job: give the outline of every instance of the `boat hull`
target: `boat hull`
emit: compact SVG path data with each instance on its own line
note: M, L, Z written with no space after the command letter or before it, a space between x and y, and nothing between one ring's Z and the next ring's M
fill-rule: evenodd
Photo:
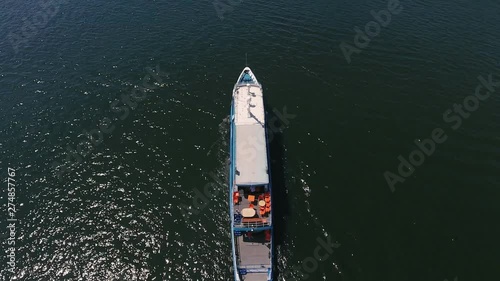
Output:
M232 256L233 256L232 265L235 281L273 281L274 240L271 207L273 199L269 165L270 161L267 129L265 125L265 118L262 95L262 87L249 68L245 68L237 81L233 90L233 100L231 104L230 127L230 148L229 187L229 199L231 226ZM258 156L249 163L245 163L242 154L242 142L248 137L248 132L262 133L264 146L254 144L253 148ZM241 217L248 205L240 206L250 202L250 207L257 202L262 203L260 207L260 215L256 214L253 218ZM249 94L252 106L242 109L245 105L239 95ZM235 194L241 193L245 194L241 198L242 203L235 203ZM257 164L264 156L266 175L261 171L263 163ZM264 196L265 197L266 211L263 206ZM249 131L249 126L253 126L254 131ZM254 200L254 194L260 198Z

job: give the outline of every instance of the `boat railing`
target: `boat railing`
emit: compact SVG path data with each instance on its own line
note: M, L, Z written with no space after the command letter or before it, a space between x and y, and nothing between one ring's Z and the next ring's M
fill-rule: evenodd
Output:
M235 239L236 247L237 250L236 251L237 264L241 264L241 259L239 251L239 243L238 239Z
M240 219L237 217L235 217L234 222L234 227L237 228L254 228L267 227L271 226L272 223L270 219L264 219L256 218L251 220L245 219Z
M261 85L257 82L249 82L251 83L245 82L238 82L237 84L236 82L235 88L234 86L233 92L239 89L239 88L246 87L251 86L249 87L253 86L261 88Z
M245 271L245 273L267 273L269 269L270 265L268 264L257 264L255 265L239 265L238 268L240 272L243 271Z

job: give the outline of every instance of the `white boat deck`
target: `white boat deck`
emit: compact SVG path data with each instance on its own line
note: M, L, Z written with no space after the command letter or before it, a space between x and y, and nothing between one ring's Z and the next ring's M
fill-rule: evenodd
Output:
M235 90L237 91L234 93L235 109L235 125L254 125L258 124L263 125L265 116L264 112L263 95L261 87L259 84L248 84L239 86Z
M247 84L236 87L233 94L234 102L234 116L236 144L236 172L235 181L236 185L250 185L267 184L269 181L268 168L267 145L265 131L265 115L261 85L257 84Z

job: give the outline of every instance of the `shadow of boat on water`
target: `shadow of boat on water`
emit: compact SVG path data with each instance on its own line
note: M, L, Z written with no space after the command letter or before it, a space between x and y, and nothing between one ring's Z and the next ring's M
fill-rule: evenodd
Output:
M273 266L273 280L277 280L280 273L277 266L278 264L277 247L283 245L285 240L287 218L289 213L289 207L287 195L287 191L285 173L285 150L283 142L283 131L285 124L281 124L280 128L277 128L272 122L280 119L266 106L266 121L269 146L270 162L270 169L273 198L273 213L274 243Z

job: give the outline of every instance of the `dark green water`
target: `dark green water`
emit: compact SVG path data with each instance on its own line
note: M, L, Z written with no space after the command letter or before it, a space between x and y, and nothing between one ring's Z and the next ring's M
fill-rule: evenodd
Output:
M207 205L183 220L183 206L194 206L193 197L208 183L227 181L228 127L224 120L230 111L231 90L248 57L248 63L263 86L271 118L274 110L294 115L271 142L272 166L277 193L277 271L289 270L294 277L307 272L307 280L388 281L498 280L500 276L500 174L500 86L454 129L442 114L475 92L480 76L500 81L500 4L495 1L401 1L402 8L368 45L347 62L339 46L342 41L354 46L355 27L364 28L373 18L369 11L387 9L387 1L257 1L237 3L220 19L211 1L67 1L44 6L34 1L7 1L0 3L0 165L2 182L0 223L3 249L7 250L7 167L16 168L16 273L8 272L7 257L2 252L0 274L6 280L232 280L228 210L225 185L206 201ZM414 139L429 139L436 128L441 128L448 138L392 192L383 175L387 171L398 174L399 154L406 158L416 147ZM83 131L97 130L105 117L115 126L82 160L59 178L52 164L65 160L68 145L72 150L85 139ZM112 109L113 102L127 96L158 64L162 75L145 99L127 106L130 114ZM326 235L339 245L328 258L309 271L299 269ZM43 10L47 21L25 37L16 52L9 38L23 30L23 19L30 21Z

